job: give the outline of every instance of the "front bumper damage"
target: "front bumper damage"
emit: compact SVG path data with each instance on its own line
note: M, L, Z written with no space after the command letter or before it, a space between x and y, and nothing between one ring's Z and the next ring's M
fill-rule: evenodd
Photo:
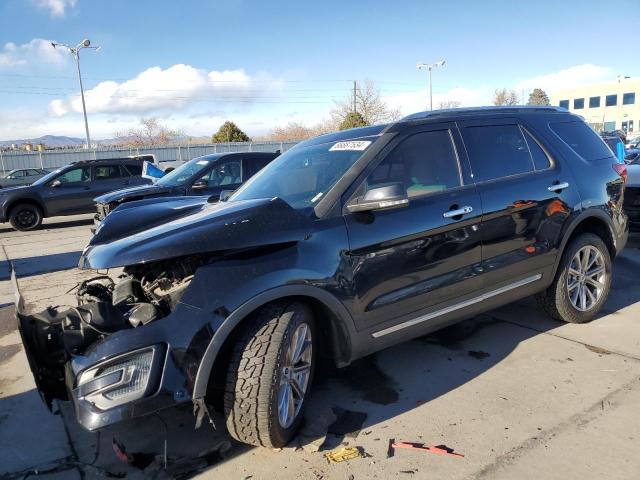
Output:
M153 413L165 408L191 401L197 372L206 349L222 319L191 306L179 303L171 314L159 321L140 328L118 331L94 343L83 353L74 353L69 341L61 337L63 318L75 312L52 309L33 315L25 314L21 305L17 303L16 315L25 350L39 393L50 409L54 399L72 401L77 420L82 426L91 431L131 418Z

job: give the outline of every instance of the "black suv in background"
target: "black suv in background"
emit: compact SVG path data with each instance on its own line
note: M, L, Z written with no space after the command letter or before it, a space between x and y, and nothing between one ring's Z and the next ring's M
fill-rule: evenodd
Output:
M151 181L141 178L143 159L135 157L117 159L97 160L76 162L56 170L42 177L29 186L0 189L0 223L9 221L16 230L26 231L38 228L45 217L70 215L94 212L93 197L127 186L151 183Z
M168 173L153 184L122 189L95 198L96 208L95 222L97 227L108 213L122 203L158 197L187 196L207 196L212 201L217 201L222 191L234 191L243 183L279 155L279 153L251 152L242 153L223 153L207 155L195 158L176 168Z
M226 201L213 204L196 197L144 200L122 205L109 215L83 252L79 266L86 269L125 268L117 281L100 275L79 285L77 307L53 308L30 317L17 308L23 340L40 391L48 402L53 398L72 399L79 423L91 430L184 402L193 402L200 421L211 407L223 410L230 435L249 444L273 447L285 446L298 428L320 354L341 367L363 356L533 294L550 317L577 324L593 319L606 301L612 278L612 259L624 248L629 230L622 205L626 171L599 136L579 117L552 107L507 107L440 111L415 114L393 124L342 131L302 142L266 166Z

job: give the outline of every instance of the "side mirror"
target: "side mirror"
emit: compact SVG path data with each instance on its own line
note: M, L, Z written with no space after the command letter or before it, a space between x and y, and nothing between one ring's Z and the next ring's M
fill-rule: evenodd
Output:
M228 200L230 196L234 193L234 190L222 190L220 193L219 201L224 202Z
M364 196L347 205L347 210L351 213L365 212L390 209L407 206L409 202L408 196L404 185L399 182L373 188L367 191Z
M57 180L52 181L49 187L56 188L62 185L62 183L59 179L55 179Z
M208 182L205 180L200 179L193 183L192 187L190 187L194 190L200 190L208 188Z

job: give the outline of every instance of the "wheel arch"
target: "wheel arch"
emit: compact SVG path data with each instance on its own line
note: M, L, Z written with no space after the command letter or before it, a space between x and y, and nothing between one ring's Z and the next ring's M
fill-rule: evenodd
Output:
M605 213L600 210L590 209L583 212L574 219L565 232L554 267L553 273L554 278L568 243L582 233L592 233L598 235L606 244L612 259L617 255L617 248L615 242L615 236L610 217Z
M17 205L22 204L29 204L34 206L38 208L42 214L43 218L47 216L47 212L42 203L38 200L30 197L24 198L18 198L14 200L10 201L11 202L7 205L6 212L6 216L8 220L13 210Z
M309 306L314 314L321 341L330 347L329 356L336 366L343 366L348 364L352 356L352 340L355 335L355 328L352 318L344 305L332 294L322 289L306 285L289 285L275 288L262 293L246 302L230 314L216 332L206 349L199 366L193 390L192 398L196 400L204 397L207 393L211 379L224 382L222 375L226 375L226 364L235 336L243 325L250 319L252 314L264 306L275 301L287 300L303 302ZM320 319L327 319L326 323Z

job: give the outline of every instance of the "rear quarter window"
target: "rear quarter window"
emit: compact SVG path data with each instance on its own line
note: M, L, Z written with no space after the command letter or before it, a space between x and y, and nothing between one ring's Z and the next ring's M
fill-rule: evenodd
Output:
M573 150L578 155L587 161L593 161L612 157L612 153L609 148L593 129L583 122L558 122L549 124L551 130Z

